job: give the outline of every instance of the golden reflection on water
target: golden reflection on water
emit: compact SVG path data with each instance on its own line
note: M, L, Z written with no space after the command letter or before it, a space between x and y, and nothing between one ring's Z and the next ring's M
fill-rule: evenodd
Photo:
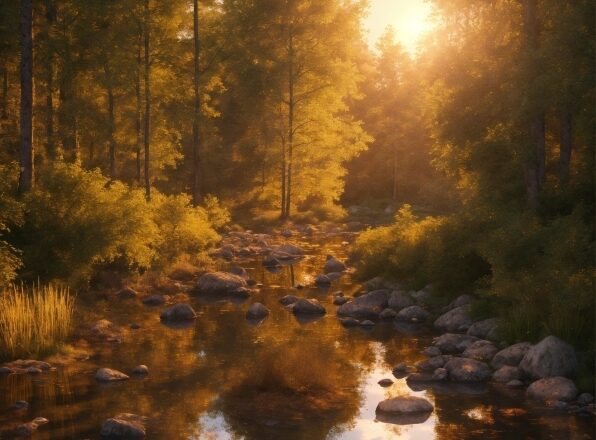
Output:
M96 304L92 312L83 317L88 325L104 317L127 329L132 321L141 324L141 330L125 330L122 344L101 342L97 356L66 368L37 376L7 376L0 379L0 430L42 415L52 422L40 430L37 439L97 439L102 420L121 412L131 412L149 417L148 438L173 440L180 439L345 439L349 440L503 438L512 433L523 435L520 439L562 434L588 433L592 423L566 417L555 419L536 416L518 395L500 394L483 387L425 386L410 388L404 379L395 379L391 373L392 366L400 362L414 363L423 357L418 353L429 343L430 335L415 332L402 335L388 322L370 330L342 328L335 316L331 292L341 289L350 296L358 287L345 277L329 289L289 290L296 283L307 283L321 270L327 253L344 256L345 246L338 239L324 242L320 247L300 242L311 254L293 268L285 267L275 274L265 270L258 261L249 260L242 263L256 281L266 286L245 303L191 301L200 316L190 328L176 329L163 326L158 320L160 308L150 308L134 301ZM413 425L396 425L376 421L375 408L380 400L399 395L420 395L434 403L436 410L425 422ZM325 317L302 324L278 303L279 298L287 293L317 298L329 311ZM128 373L138 364L148 364L151 373L145 378L132 378L126 382L102 386L92 378L97 367L111 367ZM257 326L246 321L244 313L252 301L260 301L271 309L271 316ZM17 400L27 400L31 407L24 413L1 412ZM393 378L395 384L387 389L376 384L382 378Z

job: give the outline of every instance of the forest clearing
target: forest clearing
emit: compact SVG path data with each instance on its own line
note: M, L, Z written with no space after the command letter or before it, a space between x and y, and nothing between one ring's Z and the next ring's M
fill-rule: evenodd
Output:
M7 0L0 5L0 439L393 439L592 439L595 434L595 107L594 1L522 0Z

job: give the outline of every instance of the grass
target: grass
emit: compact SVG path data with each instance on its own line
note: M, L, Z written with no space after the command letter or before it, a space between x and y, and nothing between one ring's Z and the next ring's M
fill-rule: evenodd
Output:
M65 341L70 332L75 303L75 298L70 293L68 288L51 285L42 286L38 284L29 288L13 286L0 294L0 357L11 359L22 357L33 357L53 353Z

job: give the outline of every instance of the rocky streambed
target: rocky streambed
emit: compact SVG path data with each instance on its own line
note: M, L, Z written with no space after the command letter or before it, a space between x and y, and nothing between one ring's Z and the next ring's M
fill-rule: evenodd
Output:
M239 230L230 232L213 256L219 261L217 270L196 277L177 274L170 293L128 288L112 292L82 318L70 353L43 361L16 361L0 367L0 439L30 436L52 439L113 438L194 439L317 439L330 438L353 439L400 438L428 439L497 438L593 438L594 408L590 394L580 393L571 379L577 367L573 348L552 336L534 345L523 341L509 346L499 340L497 319L475 321L469 312L475 297L463 294L441 311L431 306L429 289L407 292L400 285L377 278L360 285L351 280L351 268L345 265L347 251L359 225L344 227L305 227L260 234Z

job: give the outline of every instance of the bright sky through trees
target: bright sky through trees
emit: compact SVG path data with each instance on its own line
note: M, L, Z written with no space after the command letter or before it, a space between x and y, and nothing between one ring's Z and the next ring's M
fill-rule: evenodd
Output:
M373 47L389 24L394 27L398 41L403 44L408 51L412 53L416 52L417 43L420 37L433 26L430 19L431 5L425 0L370 0L370 11L369 15L366 19L364 25L368 32L368 38L369 44Z

